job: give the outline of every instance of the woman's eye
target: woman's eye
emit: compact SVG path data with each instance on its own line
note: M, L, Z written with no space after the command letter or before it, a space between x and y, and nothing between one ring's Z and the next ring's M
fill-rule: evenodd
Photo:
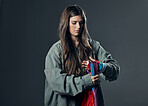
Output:
M83 21L78 22L72 22L73 25L76 25L78 23L81 25L83 24Z
M73 25L77 24L75 23L77 22L72 22Z

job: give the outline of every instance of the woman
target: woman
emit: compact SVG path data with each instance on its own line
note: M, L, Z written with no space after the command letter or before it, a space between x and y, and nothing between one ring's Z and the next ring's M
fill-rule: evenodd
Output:
M46 76L45 83L45 96L44 100L45 106L81 106L83 101L84 101L84 92L92 88L93 87L97 87L98 91L97 96L98 94L98 99L99 103L98 106L104 106L103 98L99 79L100 77L105 78L105 80L111 81L116 80L119 73L119 67L116 61L112 58L110 54L103 49L99 42L91 39L88 33L87 28L86 21L86 17L83 10L78 6L77 5L73 5L65 8L62 13L59 26L59 34L60 40L54 44L53 45L50 49L46 57L45 65L45 69L44 71ZM98 75L92 76L87 72L88 68L88 62L89 60L93 61L97 60L101 62L102 62L102 68L100 71Z

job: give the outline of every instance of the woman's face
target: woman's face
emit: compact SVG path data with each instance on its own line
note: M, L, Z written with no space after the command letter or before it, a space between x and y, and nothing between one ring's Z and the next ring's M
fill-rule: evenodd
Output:
M77 37L81 32L83 25L83 21L80 15L76 16L74 16L70 18L69 25L69 29L71 36L73 36Z

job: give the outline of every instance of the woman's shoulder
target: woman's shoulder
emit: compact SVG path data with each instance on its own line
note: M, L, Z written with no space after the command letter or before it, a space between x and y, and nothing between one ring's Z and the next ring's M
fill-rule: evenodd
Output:
M100 42L96 40L92 39L88 39L88 41L92 48L95 48L100 46Z
M57 53L55 54L63 52L62 51L61 41L59 40L60 41L56 41L51 47L48 52L48 53L52 54L50 53Z
M52 45L50 49L61 49L62 48L61 43L61 41L59 40L57 41Z

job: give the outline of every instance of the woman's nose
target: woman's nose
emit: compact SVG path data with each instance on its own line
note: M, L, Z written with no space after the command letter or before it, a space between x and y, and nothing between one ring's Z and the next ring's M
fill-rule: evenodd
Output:
M79 29L80 27L80 23L77 23L76 27Z

